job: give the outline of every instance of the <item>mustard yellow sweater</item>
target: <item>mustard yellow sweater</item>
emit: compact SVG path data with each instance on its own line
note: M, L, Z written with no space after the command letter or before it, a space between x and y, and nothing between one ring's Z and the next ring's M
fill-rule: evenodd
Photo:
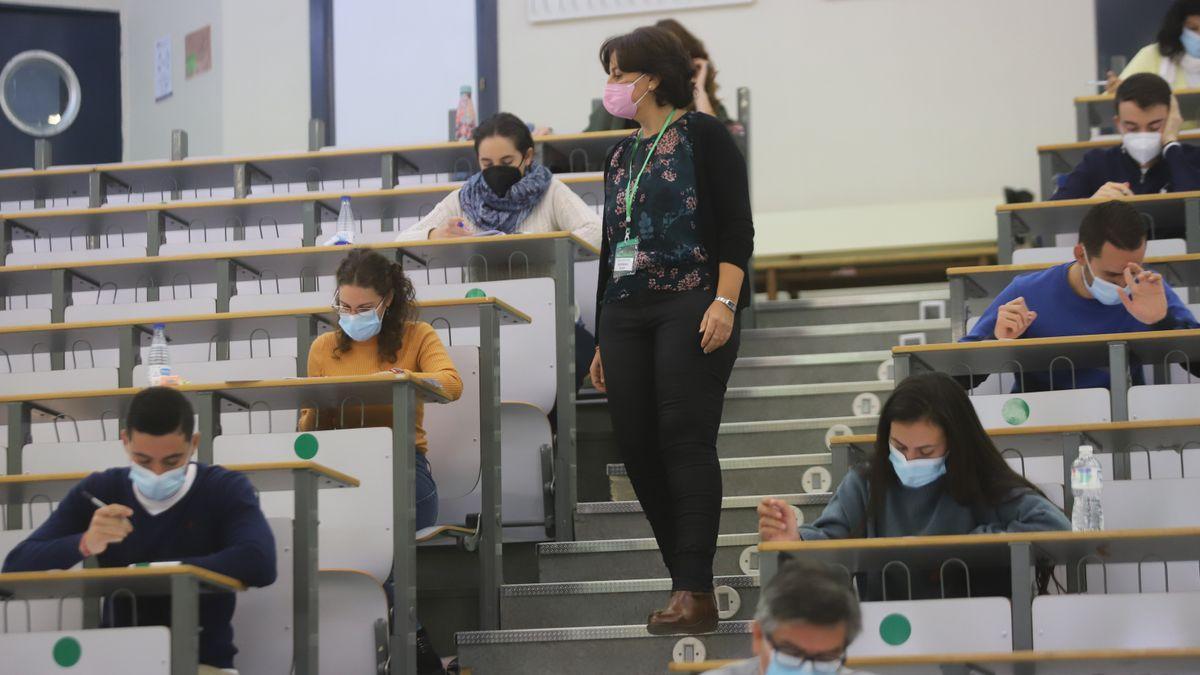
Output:
M354 343L349 351L335 355L338 331L324 333L313 342L308 355L308 373L309 377L368 375L399 368L418 378L436 381L450 400L457 400L461 395L463 386L462 381L451 359L433 328L425 322L411 322L406 325L401 347L393 364L379 358L376 338ZM341 423L340 414L337 410L323 410L317 416L312 409L302 412L299 427L304 431L320 429L338 428ZM391 406L367 406L365 413L365 427L391 426ZM418 451L424 453L428 451L426 435L423 424L423 403L418 401L416 409L416 446ZM359 417L353 405L348 405L346 412L346 427L358 427Z

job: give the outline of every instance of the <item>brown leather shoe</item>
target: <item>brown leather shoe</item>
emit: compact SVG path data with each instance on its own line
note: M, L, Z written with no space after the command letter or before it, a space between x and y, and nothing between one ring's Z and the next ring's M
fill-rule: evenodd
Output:
M667 607L650 615L647 625L647 631L653 635L692 634L703 634L715 631L718 625L718 614L714 593L697 593L685 591L674 591L670 597Z

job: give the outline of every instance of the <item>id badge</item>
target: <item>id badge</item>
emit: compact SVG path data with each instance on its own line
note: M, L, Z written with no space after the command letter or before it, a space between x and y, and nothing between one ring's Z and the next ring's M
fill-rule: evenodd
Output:
M633 274L636 270L636 264L638 249L638 238L631 238L622 241L616 244L614 251L613 278L619 278Z

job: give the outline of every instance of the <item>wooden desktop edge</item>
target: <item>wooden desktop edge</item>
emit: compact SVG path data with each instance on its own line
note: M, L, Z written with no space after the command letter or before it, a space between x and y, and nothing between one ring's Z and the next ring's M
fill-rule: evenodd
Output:
M1070 150L1080 150L1113 147L1120 145L1122 141L1118 136L1113 138L1043 145L1039 145L1036 149L1039 154ZM1200 140L1200 131L1186 131L1179 134L1179 141Z
M342 384L358 384L406 382L417 388L430 399L439 402L448 402L447 397L437 389L418 378L414 378L406 373L394 374L387 373L369 375L312 377L275 380L257 380L241 382L183 384L173 388L186 393L221 392L231 392L272 388L294 388L315 387ZM82 399L110 396L131 396L141 391L141 386L115 389L51 392L35 395L16 395L0 397L0 404L12 403Z
M220 253L201 253L172 256L150 256L109 260L0 267L0 275L63 269L84 269L89 270L136 265L143 265L147 263L164 264L180 262L210 261L312 254L332 255L360 248L380 251L400 249L417 249L431 247L449 247L482 244L491 241L531 241L561 239L568 239L583 251L598 257L600 250L571 232L560 231L554 232L508 235L501 238L494 237L480 238L472 237L432 241L426 240L390 242L333 247L312 246L287 249L266 249L259 251L235 251Z
M229 321L322 315L331 314L333 310L327 306L293 309L233 312L140 319L129 319L6 326L0 327L0 335L16 334L34 332L51 332L122 327L161 323L165 324L202 323L213 321ZM494 305L500 310L514 317L520 324L532 324L532 318L501 299L489 296L480 298L463 298L414 302L416 308L433 310L445 308Z
M948 277L978 275L996 273L1016 273L1042 270L1057 266L1070 261L1062 261L1058 262L978 266L955 267L947 268L946 273ZM1200 254L1180 254L1176 255L1148 257L1143 260L1143 265L1162 265L1176 263L1200 261Z
M1093 424L1054 425L1027 427L1012 427L985 429L988 436L1026 436L1062 433L1080 433L1114 431L1132 431L1148 429L1200 427L1200 417L1187 419L1127 421ZM831 446L873 443L876 439L876 434L839 435L830 439Z
M192 565L172 565L152 567L116 567L73 570L59 570L32 572L6 573L0 575L0 585L24 582L88 580L92 578L113 579L189 575L224 590L245 590L247 586L234 578Z
M306 461L283 461L277 462L219 464L225 469L241 473L249 473L273 471L308 471L341 484L347 487L360 487L360 481L349 475L316 462ZM87 478L92 472L68 472L64 473L27 474L0 476L0 485L19 485L52 482L76 482Z
M901 346L893 347L892 351L893 355L915 355L933 353L997 349L1015 346L1021 348L1031 348L1039 346L1074 345L1089 345L1113 342L1141 342L1160 339L1200 337L1200 329L1183 329L1179 330L1149 331L1134 333L1102 334L1005 340L987 340L975 342L964 342Z
M52 167L42 170L33 169L0 174L0 181L69 175L84 175L96 172L131 172L170 169L182 169L251 163L329 158L341 158L382 154L399 154L443 149L448 150L462 149L469 150L473 148L471 141L453 141L441 143L337 149L270 154L223 157L203 157L143 162L126 162L106 164L92 164L68 167ZM612 130L608 131L550 135L535 138L535 143L548 144L591 139L621 138L629 134L632 130Z
M891 666L937 664L948 665L979 663L1017 663L1154 659L1171 659L1200 658L1200 648L1174 648L1170 649L1146 649L1128 650L1116 649L1094 650L1058 650L1052 651L1020 650L1011 652L938 654L854 657L847 660L847 668L861 668L875 666ZM716 669L738 661L733 659L686 663L670 663L667 668L671 672L703 672Z
M223 207L249 207L261 205L298 204L315 201L338 201L344 194L359 199L378 197L447 194L461 187L463 182L447 182L382 189L327 192L293 193L280 196L161 202L148 202L135 204L51 210L21 211L0 213L0 219L32 223L42 219L111 214L133 214L154 211L166 211L177 213ZM580 174L566 175L557 179L567 185L582 183L600 183L603 179L603 172L589 172Z
M998 205L995 210L997 213L1088 206L1104 203L1112 200L1104 198L1084 198L1076 199L1049 201L1041 201ZM1200 197L1200 191L1186 191L1184 192L1158 193L1121 197L1119 201L1134 203L1182 201L1186 199Z
M760 553L841 550L886 550L908 549L941 546L980 546L1019 543L1076 542L1153 539L1171 537L1200 537L1200 528L1190 527L1173 528L1152 528L1132 530L1111 530L1095 532L1046 531L1040 532L925 536L913 537L892 537L828 540L759 542L758 547Z

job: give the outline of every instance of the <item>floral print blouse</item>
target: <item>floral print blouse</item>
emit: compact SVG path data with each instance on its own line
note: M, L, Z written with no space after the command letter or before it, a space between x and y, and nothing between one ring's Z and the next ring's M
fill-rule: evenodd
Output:
M714 289L714 276L696 219L697 195L693 147L688 125L697 113L689 112L676 118L662 136L640 180L634 200L631 236L639 239L635 273L607 280L602 302L610 303L642 296L648 293ZM654 143L654 134L640 140L634 135L618 143L606 168L605 185L604 235L608 238L611 266L617 245L626 238L626 191L629 185L631 160L633 175L637 173Z

